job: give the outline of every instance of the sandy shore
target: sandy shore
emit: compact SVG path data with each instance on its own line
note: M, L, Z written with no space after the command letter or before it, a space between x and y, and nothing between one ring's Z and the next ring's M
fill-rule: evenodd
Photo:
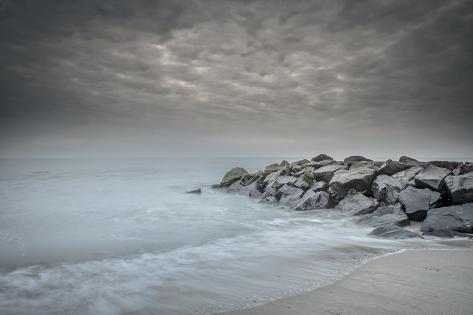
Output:
M279 300L247 310L223 313L227 315L278 315L349 314L473 314L473 250L468 249L450 250L408 250L401 253L383 257L373 260L361 267L345 278L331 285L300 295Z

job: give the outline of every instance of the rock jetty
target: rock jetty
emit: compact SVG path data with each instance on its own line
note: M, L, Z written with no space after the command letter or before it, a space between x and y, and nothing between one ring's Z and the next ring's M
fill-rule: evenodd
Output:
M229 192L238 193L270 203L277 203L298 211L304 211L318 209L330 209L354 218L358 223L371 226L375 229L370 234L378 237L393 238L423 237L421 234L446 237L457 236L471 237L473 230L473 163L469 162L434 161L424 162L405 156L400 157L398 161L376 161L360 156L350 156L341 161L337 161L325 154L320 154L310 160L305 159L290 163L286 161L271 164L257 172L251 173L240 167L233 168L226 173L220 183L212 186ZM404 228L412 221L422 222L419 233L415 233Z

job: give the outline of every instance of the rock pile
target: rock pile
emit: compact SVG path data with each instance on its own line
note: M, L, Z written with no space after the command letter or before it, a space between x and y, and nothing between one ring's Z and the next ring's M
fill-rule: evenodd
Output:
M371 234L380 237L398 238L421 237L420 235L404 229L412 221L422 221L421 232L425 235L448 236L466 236L473 232L473 162L461 162L439 161L421 162L403 155L398 161L388 160L384 162L373 161L361 156L351 156L341 161L337 161L325 154L321 154L309 160L305 159L291 163L286 161L271 164L256 173L250 174L245 169L237 167L227 172L220 183L213 187L241 194L267 202L277 203L299 211L318 209L331 209L347 215L356 217L359 223L375 227Z

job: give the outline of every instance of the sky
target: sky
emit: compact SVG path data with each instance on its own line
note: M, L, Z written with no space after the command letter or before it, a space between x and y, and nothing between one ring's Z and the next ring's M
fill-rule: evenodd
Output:
M338 157L354 154L395 157L406 154L412 156L473 157L473 1L402 1L397 0L355 1L170 0L166 1L138 0L69 0L0 0L0 157L137 157L160 156L313 156L323 152Z

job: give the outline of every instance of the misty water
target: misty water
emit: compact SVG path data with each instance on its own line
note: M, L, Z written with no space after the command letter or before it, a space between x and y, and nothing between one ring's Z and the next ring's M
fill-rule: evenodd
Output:
M44 160L1 160L0 166L0 314L207 314L256 305L277 298L316 288L340 278L355 267L373 257L412 247L440 247L444 245L432 240L387 241L368 237L369 228L357 225L332 210L297 212L270 204L259 203L244 196L211 189L209 185L219 181L226 170L237 165L252 171L263 167L275 159L154 159ZM202 186L202 195L186 194L188 190Z

